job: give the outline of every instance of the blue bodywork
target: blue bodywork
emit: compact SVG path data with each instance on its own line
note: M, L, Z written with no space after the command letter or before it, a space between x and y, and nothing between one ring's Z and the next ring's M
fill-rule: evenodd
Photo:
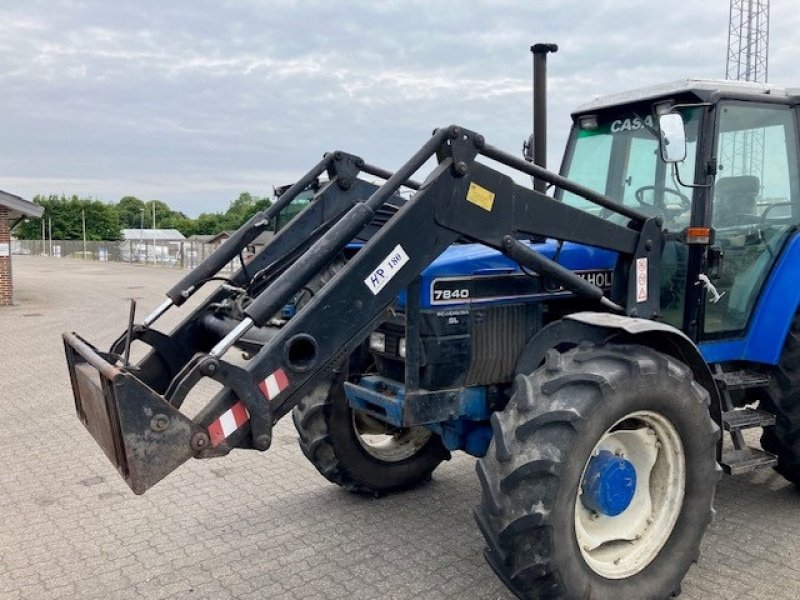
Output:
M800 234L795 234L787 243L765 283L744 335L737 339L701 342L699 348L707 362L713 363L737 360L766 364L777 364L791 321L800 304ZM491 275L521 273L519 266L505 255L480 244L450 246L422 274L422 308L431 308L430 287L435 278L446 277ZM573 271L613 269L617 255L609 251L567 242L563 244L558 263ZM557 244L551 240L541 244L531 244L531 248L550 259L556 254ZM405 306L405 293L397 297L401 307ZM466 305L454 303L453 308Z
M430 264L421 275L421 307L424 309L433 307L430 291L433 281L438 278L455 277L483 276L522 273L518 264L498 251L480 244L452 245ZM613 270L617 256L614 252L588 246L565 242L558 255L558 263L573 271L592 270ZM531 248L548 258L553 258L557 252L558 244L552 240L537 244L529 244ZM405 305L405 291L398 296L398 304L402 309ZM456 301L450 304L453 308L464 307L468 305Z
M777 364L790 325L800 303L800 233L788 241L765 282L745 333L740 338L700 343L699 349L707 362L742 361L766 364ZM421 305L423 309L435 308L431 297L432 283L439 278L521 274L517 264L499 252L479 244L452 245L421 274ZM484 456L492 436L486 390L481 386L460 389L460 417L450 421L425 424L440 435L449 449L462 449L475 456ZM403 427L404 388L401 383L375 376L362 378L359 385L347 384L347 396L351 405L381 418L392 425ZM558 263L574 271L596 271L613 269L617 256L614 252L565 242L558 254ZM612 514L625 497L614 483L616 501L609 500L601 488L592 492L598 511L604 514ZM626 472L623 465L603 463L599 477L602 483ZM530 245L533 249L550 259L556 254L558 246L554 241ZM448 309L468 308L471 303L455 300L447 304ZM519 297L504 299L494 299L485 303L519 302ZM401 309L405 306L405 292L397 298ZM548 293L548 299L559 295Z
M440 307L457 310L469 307L471 303L456 300L449 302L443 307L441 303L433 304L431 291L435 279L453 277L473 277L522 274L519 265L501 253L481 244L452 245L429 265L421 275L421 309L427 309ZM458 419L424 424L441 436L445 446L451 450L463 450L475 456L484 456L492 437L492 431L488 422L491 412L488 405L486 389L480 385L456 390L459 397ZM365 376L357 384L345 383L345 390L349 403L355 408L373 415L394 426L402 427L405 392L403 384L378 376ZM549 241L529 246L550 259L558 253L557 263L574 271L604 271L613 269L617 258L616 253L588 246L565 242L559 251L557 242ZM520 301L520 297L506 298L481 302L486 305ZM398 296L398 308L404 308L406 303L405 291ZM559 293L550 292L545 295L550 299L558 297Z
M457 389L458 408L454 410L459 416L449 421L425 423L426 426L441 436L444 444L449 450L461 449L475 456L484 456L492 436L491 428L488 424L490 413L488 406L486 390L482 385ZM397 427L404 427L405 388L402 384L379 376L371 375L362 378L357 385L347 382L345 386L345 392L351 406Z
M707 362L712 363L736 360L775 365L778 362L789 327L800 303L800 234L795 234L786 244L764 285L747 328L742 338L701 343L699 347Z

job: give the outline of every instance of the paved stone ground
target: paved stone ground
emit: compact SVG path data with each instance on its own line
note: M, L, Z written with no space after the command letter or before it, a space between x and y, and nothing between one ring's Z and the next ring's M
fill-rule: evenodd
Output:
M18 306L0 310L0 598L9 599L303 598L501 598L511 598L481 558L483 543L470 514L479 494L472 457L460 455L436 471L434 481L421 489L379 500L355 497L326 482L302 456L289 418L277 425L274 446L268 453L241 452L215 461L191 461L143 496L134 496L75 417L60 338L63 329L77 330L101 347L109 345L126 323L128 297L139 297L142 315L156 306L180 272L147 267L91 263L23 256L14 260ZM717 517L706 535L700 563L691 570L683 586L683 599L800 599L800 493L771 471L722 481L718 489Z

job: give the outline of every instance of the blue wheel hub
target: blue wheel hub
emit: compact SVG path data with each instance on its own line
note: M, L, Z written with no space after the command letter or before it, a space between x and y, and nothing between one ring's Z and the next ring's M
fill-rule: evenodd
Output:
M582 491L581 500L586 508L606 516L617 516L626 510L634 497L636 489L636 472L634 466L629 461L606 450L601 450L597 456L593 456L588 463L581 487Z

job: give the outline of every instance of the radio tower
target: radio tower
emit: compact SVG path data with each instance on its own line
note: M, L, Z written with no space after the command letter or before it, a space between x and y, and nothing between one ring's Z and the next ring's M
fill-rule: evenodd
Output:
M726 64L726 79L748 81L767 84L768 78L769 0L731 0L728 37L728 48Z
M768 78L769 0L730 0L730 11L726 68L726 79L746 81L767 84ZM764 157L764 146L763 131L754 130L741 135L727 135L722 148L722 164L730 169L729 175L755 175L762 181Z

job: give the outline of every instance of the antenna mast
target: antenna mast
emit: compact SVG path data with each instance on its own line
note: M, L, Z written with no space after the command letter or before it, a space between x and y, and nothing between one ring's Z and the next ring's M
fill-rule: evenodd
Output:
M728 43L726 65L726 79L753 82L764 84L768 83L769 9L769 0L731 0L728 34ZM754 130L726 136L721 148L721 164L731 170L726 175L755 175L762 181L764 158L764 145L763 130Z
M769 0L731 0L728 36L728 48L726 64L726 79L764 83L768 82L769 8Z

